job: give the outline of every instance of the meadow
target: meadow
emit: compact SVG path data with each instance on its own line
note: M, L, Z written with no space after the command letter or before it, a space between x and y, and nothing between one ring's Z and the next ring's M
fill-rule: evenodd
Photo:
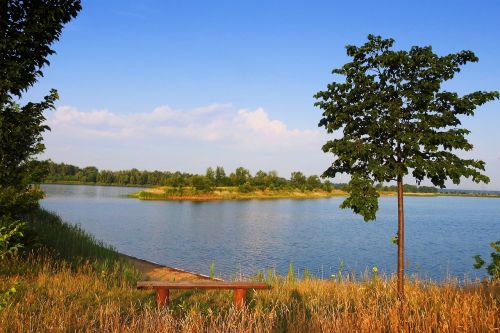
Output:
M157 309L152 292L135 290L135 283L144 277L112 248L99 242L78 227L68 225L47 211L40 210L31 217L29 224L31 231L27 236L35 238L38 246L28 249L21 255L3 259L0 268L0 290L6 290L15 285L15 292L8 296L3 296L0 314L0 327L7 332L60 332L77 331L100 332L303 332L396 332L404 328L409 332L497 332L500 325L500 294L498 286L481 284L477 281L460 282L450 279L442 284L413 277L407 280L403 309L404 323L398 321L398 312L401 306L396 296L396 282L394 277L378 276L376 272L366 272L360 277L339 274L329 279L319 279L307 274L301 279L294 277L293 268L287 276L276 276L273 271L256 274L252 279L268 281L272 289L248 293L246 307L239 311L232 306L232 295L230 291L172 291L169 309Z

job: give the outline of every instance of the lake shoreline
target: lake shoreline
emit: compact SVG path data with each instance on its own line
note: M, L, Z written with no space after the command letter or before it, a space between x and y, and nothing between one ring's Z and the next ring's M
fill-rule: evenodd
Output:
M131 184L112 184L88 182L58 181L53 182L43 182L42 185L67 185L90 186L122 187L127 188L137 187L145 189L140 191L132 193L127 197L148 201L197 201L201 202L210 201L226 201L249 200L293 199L298 200L322 199L348 196L347 192L341 190L335 189L331 192L314 190L301 192L299 191L275 191L279 194L274 194L266 195L265 192L270 190L261 190L245 193L234 191L229 196L219 195L213 193L203 193L184 195L164 195L160 192L162 188L149 185ZM424 192L420 193L408 192L403 195L409 197L458 197L493 198L500 198L500 194L490 193L480 193L476 192L466 193L436 192L438 193ZM379 191L380 197L388 197L397 196L397 192L393 191ZM148 195L140 194L143 192L149 193Z
M146 277L152 280L168 281L201 280L210 280L223 281L222 279L195 272L185 270L180 268L168 266L137 257L132 256L119 252L117 253Z
M149 188L128 195L128 197L147 201L198 201L202 202L209 201L227 201L250 200L272 200L287 199L300 200L323 199L338 197L346 197L349 193L339 190L333 190L332 192L320 191L306 191L302 192L296 191L271 191L265 190L253 191L249 193L243 193L234 191L229 193L219 193L215 191L211 193L192 193L184 195L171 195L167 193L160 188ZM409 192L404 194L405 197L466 197L489 198L500 198L500 194L458 193L417 193ZM397 192L391 192L381 191L379 193L380 197L393 197L397 196Z

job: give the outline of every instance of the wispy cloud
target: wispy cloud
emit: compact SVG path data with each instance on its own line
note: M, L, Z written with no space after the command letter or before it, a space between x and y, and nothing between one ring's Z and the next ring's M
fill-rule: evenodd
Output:
M107 110L82 111L72 106L60 106L53 114L49 116L48 123L52 130L53 135L69 135L81 138L103 138L119 140L138 140L150 138L167 138L171 140L188 140L204 142L211 142L248 149L259 149L272 150L277 148L282 149L295 149L307 146L314 143L317 147L324 139L320 131L307 129L291 129L281 120L271 119L267 113L261 108L253 110L244 109L236 110L229 104L214 104L208 106L187 110L179 110L166 106L160 106L149 112L130 114L115 113Z

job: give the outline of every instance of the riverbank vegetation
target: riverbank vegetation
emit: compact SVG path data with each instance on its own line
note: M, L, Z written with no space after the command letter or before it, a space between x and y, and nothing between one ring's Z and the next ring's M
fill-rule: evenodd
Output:
M3 307L0 311L0 328L12 332L56 332L77 331L122 332L155 332L159 331L178 332L270 332L326 332L377 332L400 331L398 316L399 302L396 298L396 278L378 276L375 271L356 277L345 272L328 279L319 279L307 274L299 278L292 271L286 276L276 276L272 270L258 274L251 279L264 280L271 285L271 289L248 294L246 307L240 311L232 306L232 295L230 291L172 291L170 309L157 309L153 292L135 290L135 282L143 277L131 267L111 248L93 238L77 227L63 223L57 216L40 209L28 218L26 237L36 239L37 246L27 247L17 255L5 257L0 263L0 291L15 287L15 292L5 297ZM408 331L429 332L494 332L499 328L500 294L497 287L470 281L463 284L453 280L442 283L413 278L408 280L404 305L404 325Z
M285 198L298 199L312 199L325 198L345 195L344 191L336 189L332 189L328 191L322 189L308 190L300 190L292 188L286 189L264 189L262 190L249 187L245 188L235 187L219 187L213 188L208 191L201 191L194 187L185 187L181 188L167 187L158 187L139 191L130 195L130 197L145 200L183 200L198 201L221 200L237 200L260 199L281 199Z
M43 162L48 173L43 182L49 183L76 185L132 186L139 187L153 187L153 189L146 189L133 194L132 197L147 200L222 200L291 198L300 199L323 198L346 195L346 183L332 183L315 175L308 176L299 171L292 172L289 178L282 177L275 171L258 171L253 176L247 168L240 167L227 175L224 167L208 168L204 175L175 171L150 171L134 169L114 171L108 170L100 170L93 166L83 168L69 164L52 162L51 160ZM484 197L500 197L500 193L480 191L462 191L443 189L432 186L420 186L408 184L404 184L405 195L412 196L461 196ZM397 186L378 183L374 188L383 196L392 196L397 194Z

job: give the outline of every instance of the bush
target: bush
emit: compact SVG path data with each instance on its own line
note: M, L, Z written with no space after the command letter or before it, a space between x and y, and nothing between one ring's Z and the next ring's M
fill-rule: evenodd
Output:
M25 224L19 220L15 220L7 216L2 216L0 219L0 259L4 259L5 256L17 254L18 250L23 247L21 240L23 236L23 231Z
M492 260L490 264L486 268L489 275L495 280L500 280L500 241L490 243L490 245L495 251L490 254ZM476 261L474 265L475 268L478 269L482 268L486 262L482 259L480 255L477 255L473 257Z
M238 186L238 191L242 193L248 193L253 191L254 189L253 187L249 182L245 182L245 183Z

